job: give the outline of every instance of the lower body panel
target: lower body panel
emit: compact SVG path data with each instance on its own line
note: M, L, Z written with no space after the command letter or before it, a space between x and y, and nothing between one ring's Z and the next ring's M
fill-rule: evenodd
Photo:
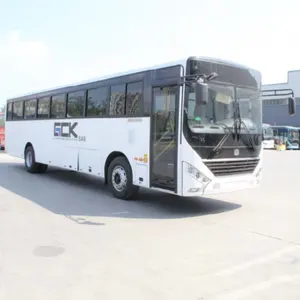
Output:
M196 176L194 176L195 173L190 172L187 167L183 161L182 184L182 196L191 197L197 196L201 196L225 193L237 191L252 188L259 187L261 180L261 160L253 171L252 173L246 174L240 174L220 176L215 176L206 168L202 168Z

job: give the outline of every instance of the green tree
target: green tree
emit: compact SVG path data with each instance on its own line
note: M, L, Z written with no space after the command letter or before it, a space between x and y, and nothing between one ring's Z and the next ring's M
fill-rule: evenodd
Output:
M5 112L5 105L4 105L0 108L0 112Z

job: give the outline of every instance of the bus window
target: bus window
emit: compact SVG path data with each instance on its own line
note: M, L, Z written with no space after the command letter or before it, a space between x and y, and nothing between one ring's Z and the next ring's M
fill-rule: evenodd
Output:
M36 100L34 99L32 100L28 100L24 102L24 119L35 119L36 115Z
M7 113L6 120L12 120L12 103L8 103L7 106Z
M121 84L121 85L112 86L111 89L111 95L110 102L109 115L113 116L118 115L124 115L125 111L125 84Z
M106 114L108 100L109 92L109 88L107 87L99 87L101 88L97 88L88 90L87 101L87 117L105 116Z
M141 111L142 93L142 82L137 82L135 83L131 83L127 85L126 96L126 115L139 115Z
M62 95L57 95L52 97L51 108L51 118L63 118L65 117L66 99L65 94L60 94Z
M14 120L18 120L23 119L23 101L17 101L19 102L14 102L13 105L13 114L12 119Z
M85 91L76 91L78 92L70 93L68 94L67 107L67 117L82 117L84 116L85 98Z
M50 97L46 97L38 99L38 107L37 118L40 119L44 119L49 117L50 107Z

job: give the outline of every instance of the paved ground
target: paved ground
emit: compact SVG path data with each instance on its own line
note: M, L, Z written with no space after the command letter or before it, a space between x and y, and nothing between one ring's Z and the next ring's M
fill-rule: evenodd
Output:
M0 153L0 299L7 300L105 299L170 299L174 300L225 299L231 300L240 299L300 299L300 152L281 152L271 151L265 153L264 176L262 186L258 189L224 195L209 199L194 199L186 200L164 194L144 191L139 195L142 200L134 202L124 202L112 198L101 182L82 175L53 169L42 175L31 175L26 173L20 161Z

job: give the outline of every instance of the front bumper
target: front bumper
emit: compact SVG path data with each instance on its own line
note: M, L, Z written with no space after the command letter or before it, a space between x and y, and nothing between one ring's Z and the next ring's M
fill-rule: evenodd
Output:
M182 196L190 197L197 196L201 196L217 194L232 192L246 189L258 187L260 184L262 178L262 174L260 165L260 163L252 174L238 175L217 176L213 176L206 182L201 182L196 178L192 176L183 168L183 177L182 175L183 183Z

